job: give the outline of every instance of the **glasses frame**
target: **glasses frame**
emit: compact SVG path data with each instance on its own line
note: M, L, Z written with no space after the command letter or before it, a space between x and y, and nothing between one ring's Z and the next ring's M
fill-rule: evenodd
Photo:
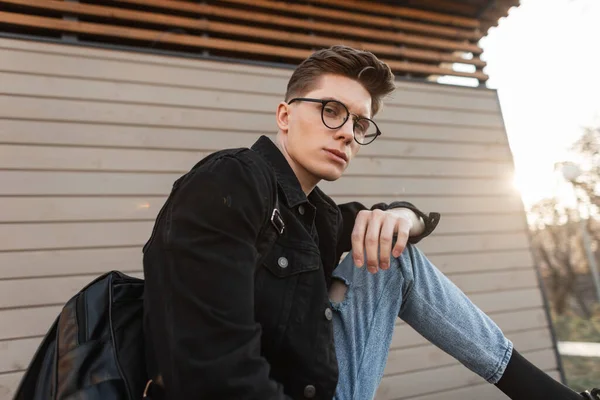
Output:
M359 145L364 146L370 144L376 140L382 133L376 123L372 119L364 117L354 114L350 113L347 106L343 103L337 100L329 99L303 98L294 98L286 103L291 104L294 102L301 101L319 103L322 105L321 110L321 119L323 124L328 128L334 130L341 128L347 121L351 115L355 117L353 124L353 138ZM325 106L329 103L336 103L342 106L346 111L346 116L343 121L340 125L336 127L332 127L328 125L325 121L324 114ZM366 120L373 124L376 129L376 133L371 140L365 143L362 143L358 141L354 132L357 124L361 120Z

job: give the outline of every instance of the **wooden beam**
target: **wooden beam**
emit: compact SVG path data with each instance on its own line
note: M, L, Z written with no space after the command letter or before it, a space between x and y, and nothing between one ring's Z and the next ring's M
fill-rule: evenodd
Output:
M402 5L409 7L414 7L422 9L426 9L431 11L445 14L447 13L457 14L471 18L475 16L477 8L475 5L471 4L462 3L461 0L456 1L446 0L408 0Z
M323 4L336 5L342 7L351 8L362 11L383 13L394 16L426 21L436 23L467 28L479 28L479 21L473 18L459 17L446 14L420 10L403 7L399 7L383 4L379 4L373 1L351 0L309 0L312 2Z
M401 33L386 32L378 31L376 37L389 36L399 42L420 46L433 48L471 52L479 54L483 51L477 45L466 42L460 42L413 35L409 35ZM328 11L324 9L306 5L272 1L264 0L221 0L216 3L233 3L256 7L281 12L288 12L297 13L313 17L318 17L328 15ZM360 15L352 14L357 19L353 22L361 22L364 16ZM326 0L329 1L339 1L337 0ZM376 4L371 5L376 7Z
M477 40L477 35L474 29L466 29L442 26L430 23L425 23L403 20L396 18L371 15L354 11L345 11L337 9L327 8L316 6L266 0L255 1L241 0L221 0L221 2L228 2L238 4L249 5L259 7L265 7L272 10L292 12L300 15L314 17L323 17L348 22L355 22L361 24L368 24L389 29L395 29L420 33L429 36L440 36L455 39ZM348 2L341 2L345 8L354 9L356 5L360 5L360 3ZM369 11L376 11L375 4L369 3Z
M168 0L113 0L114 2L147 6L155 8L188 12L209 17L212 16L229 19L234 19L256 23L260 23L280 26L285 29L290 27L319 32L341 34L366 39L369 41L377 40L379 42L404 43L406 36L399 33L389 32L383 35L381 31L353 26L346 24L342 25L338 24L287 17L265 13L257 12L251 12L204 4L198 4L180 1ZM466 51L476 54L482 54L482 49L477 46L473 45L467 50L462 49L449 49L442 46L438 46L439 50ZM457 42L448 42L455 44Z
M295 44L325 47L337 44L344 44L357 48L371 51L379 55L393 56L410 59L431 61L440 63L446 62L470 64L481 68L485 66L485 62L477 58L469 60L451 54L417 49L405 48L389 45L331 38L304 34L283 32L276 30L250 27L236 24L225 23L146 12L137 11L104 6L48 0L0 0L5 3L64 12L74 14L110 18L121 20L160 24L183 28L267 39L277 38L277 40L289 42ZM142 0L148 4L154 4L169 3L162 0Z
M293 49L288 47L276 46L222 39L203 37L174 33L165 36L162 31L134 28L113 26L95 23L73 21L51 18L25 15L0 11L0 18L4 23L35 28L43 28L58 31L130 39L151 42L157 41L185 46L214 49L240 53L246 53L299 60L303 60L311 54L312 50ZM484 80L488 78L486 74L479 72L471 73L459 72L446 68L416 63L383 60L396 72L432 75L448 75L468 77Z
M479 18L482 28L482 32L485 36L490 27L498 25L499 19L508 15L508 10L514 6L519 6L519 0L495 0L490 2L489 6L482 12Z

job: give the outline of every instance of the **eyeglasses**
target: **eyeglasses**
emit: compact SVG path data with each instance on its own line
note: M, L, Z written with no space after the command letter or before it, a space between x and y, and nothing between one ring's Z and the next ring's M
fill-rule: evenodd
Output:
M288 104L298 101L302 101L318 103L322 104L321 113L321 118L324 125L330 129L339 129L346 123L350 116L348 108L342 103L336 100L328 100L309 98L294 98L289 101ZM372 143L381 133L375 122L368 118L358 116L353 114L354 118L353 124L354 140L361 145L366 145Z

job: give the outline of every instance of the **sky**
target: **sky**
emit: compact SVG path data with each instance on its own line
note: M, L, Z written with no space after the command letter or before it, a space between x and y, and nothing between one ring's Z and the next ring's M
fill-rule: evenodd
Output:
M582 133L582 128L594 124L600 127L600 0L521 0L521 6L510 9L508 17L500 19L498 27L491 28L487 36L479 42L484 51L482 57L488 64L484 70L490 77L487 86L498 90L498 95L515 164L515 186L520 190L526 207L545 197L553 196L561 185L554 172L554 162L574 159L567 149Z

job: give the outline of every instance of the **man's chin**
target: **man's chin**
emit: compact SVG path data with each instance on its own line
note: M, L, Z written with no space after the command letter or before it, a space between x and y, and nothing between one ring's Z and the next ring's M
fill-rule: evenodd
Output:
M332 182L337 180L342 176L342 172L334 171L323 171L319 176L320 179L326 181Z

